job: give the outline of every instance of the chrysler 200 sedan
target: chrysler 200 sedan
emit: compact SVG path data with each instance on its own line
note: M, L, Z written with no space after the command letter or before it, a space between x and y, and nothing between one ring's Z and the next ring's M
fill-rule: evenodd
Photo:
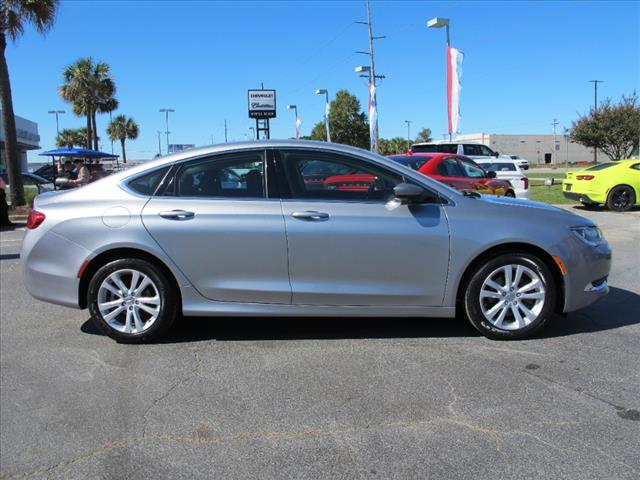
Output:
M540 203L459 192L404 166L367 151L337 144L295 141L262 141L214 146L168 156L110 176L80 189L38 195L29 217L21 255L26 288L37 299L81 309L88 308L93 322L101 331L120 342L146 342L166 332L180 316L421 317L450 318L462 313L482 333L493 340L530 337L558 312L568 312L587 306L606 293L612 253L600 230L589 220Z

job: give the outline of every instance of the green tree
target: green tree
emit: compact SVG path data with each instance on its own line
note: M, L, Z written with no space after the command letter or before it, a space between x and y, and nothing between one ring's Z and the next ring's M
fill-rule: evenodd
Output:
M96 124L96 113L111 111L117 107L117 102L113 97L115 93L115 83L111 77L108 64L101 62L94 63L92 57L85 57L78 60L64 69L63 74L64 84L59 88L59 92L63 99L72 104L75 115L86 116L86 128L87 132L86 147L98 149L98 138Z
M110 122L107 128L107 133L110 139L114 141L120 140L121 144L123 162L126 163L125 140L133 140L137 138L139 134L139 126L131 117L127 117L124 115L118 115Z
M382 155L386 155L406 153L410 148L411 145L408 140L402 137L395 137L391 139L379 139L379 153Z
M58 6L58 0L2 0L0 7L0 48L1 52L0 71L0 96L2 111L2 121L4 133L4 145L7 170L11 187L11 199L12 205L20 206L26 204L18 154L17 139L9 73L5 53L7 45L7 37L14 41L23 34L26 23L32 23L38 32L44 33L52 27Z
M337 143L345 144L366 149L369 149L369 128L365 112L361 112L361 108L360 103L357 98L346 90L341 90L336 93L336 98L332 101L330 107L329 122L332 142ZM319 121L312 129L311 136L312 140L326 141L326 129L324 121Z
M634 91L630 96L622 96L620 103L614 104L608 99L604 101L596 111L592 108L589 113L572 122L572 126L569 132L569 136L572 140L589 148L597 148L601 150L612 160L616 160L629 158L633 153L638 151L638 146L640 134L640 107L637 96Z
M56 146L59 148L63 147L70 148L77 146L77 147L81 147L85 145L86 137L86 128L80 128L78 129L64 129L57 135L56 140Z
M431 129L427 128L422 128L418 133L415 139L415 143L427 143L432 141L432 137L431 136L432 134Z

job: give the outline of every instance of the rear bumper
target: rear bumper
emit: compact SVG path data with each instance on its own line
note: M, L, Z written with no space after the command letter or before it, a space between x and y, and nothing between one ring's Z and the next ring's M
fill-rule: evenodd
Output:
M50 231L41 232L35 230L27 232L23 241L21 260L24 284L28 292L36 299L52 303L75 308L80 308L78 303L79 281L77 274L84 261L91 256L91 252L83 247L74 243L63 237Z
M563 194L565 198L581 202L582 203L602 203L597 201L596 201L589 196L589 195L582 193L571 192L563 191Z

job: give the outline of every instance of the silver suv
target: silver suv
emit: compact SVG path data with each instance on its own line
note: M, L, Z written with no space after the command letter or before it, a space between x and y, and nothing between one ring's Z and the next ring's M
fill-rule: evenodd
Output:
M412 145L411 149L413 153L433 153L437 152L442 153L448 153L467 156L468 157L475 160L491 160L500 157L500 154L485 145L476 143L457 143L420 143Z

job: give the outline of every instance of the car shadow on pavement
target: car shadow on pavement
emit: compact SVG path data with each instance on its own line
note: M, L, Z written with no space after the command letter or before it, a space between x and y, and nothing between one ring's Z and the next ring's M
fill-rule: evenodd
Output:
M606 212L615 213L639 212L640 212L640 205L633 206L626 212L615 212L611 210L604 205L597 205L589 206L581 204L576 205L566 205L575 210L580 211Z
M478 337L482 336L465 320L454 318L449 319L433 318L379 318L271 317L185 317L176 322L172 329L156 343L178 343L216 340L221 341L320 340L409 338ZM564 317L556 317L536 338L548 338L610 330L629 325L640 323L640 294L612 287L610 294L594 305ZM88 334L102 335L88 319L81 327L81 331Z

